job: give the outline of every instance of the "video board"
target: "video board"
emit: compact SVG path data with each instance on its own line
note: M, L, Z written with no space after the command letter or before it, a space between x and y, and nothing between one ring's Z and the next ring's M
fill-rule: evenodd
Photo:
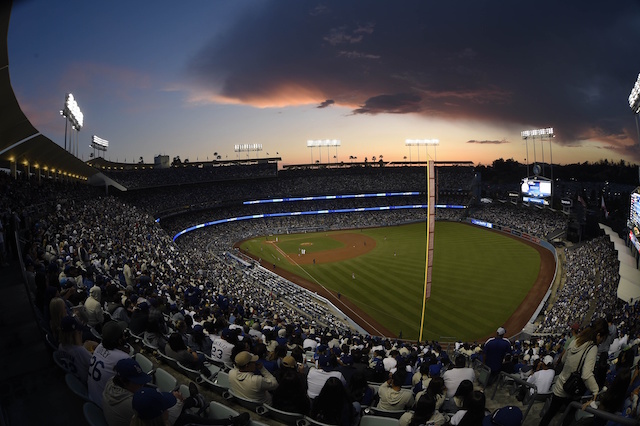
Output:
M542 179L537 177L535 178L524 178L521 182L521 193L523 202L544 205L549 205L549 201L547 199L552 196L552 183L550 180Z
M630 210L630 214L629 219L636 227L640 228L640 193L637 191L631 194Z

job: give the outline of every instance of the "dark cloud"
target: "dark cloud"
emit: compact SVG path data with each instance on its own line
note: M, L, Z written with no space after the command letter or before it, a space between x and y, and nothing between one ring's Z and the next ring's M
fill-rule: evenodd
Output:
M504 139L500 140L471 140L467 141L467 143L472 144L506 144L510 143L510 142Z
M402 93L404 94L386 95L380 95L367 99L364 105L357 109L353 110L353 114L366 114L393 113L398 114L419 112L421 99L418 95Z
M319 103L326 98L353 109L353 114L411 113L446 119L472 119L519 127L555 127L555 144L573 144L596 136L618 150L628 150L635 138L635 124L627 104L627 98L640 68L640 56L634 54L640 34L640 4L633 0L620 0L615 2L587 1L490 2L469 0L462 2L426 2L417 0L395 3L368 0L307 2L284 0L252 8L225 36L211 40L193 59L188 70L202 88L217 92L223 97L250 104L266 98L286 98L293 104L292 91L297 90Z
M336 102L333 100L329 99L324 101L317 106L317 108L325 108L329 106L334 104Z

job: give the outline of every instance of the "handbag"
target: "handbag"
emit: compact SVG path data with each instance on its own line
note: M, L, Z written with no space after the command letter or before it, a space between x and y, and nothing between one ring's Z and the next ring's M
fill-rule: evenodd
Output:
M586 386L581 376L585 356L589 351L593 345L590 345L583 353L581 358L577 369L571 373L569 377L566 381L563 386L563 390L568 394L570 399L574 400L578 400L585 394L586 390Z

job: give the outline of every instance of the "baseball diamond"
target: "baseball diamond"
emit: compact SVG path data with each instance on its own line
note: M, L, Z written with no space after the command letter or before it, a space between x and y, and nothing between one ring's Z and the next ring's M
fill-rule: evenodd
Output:
M424 282L426 226L424 222L409 225L325 232L270 236L251 239L238 244L242 251L259 261L266 267L294 282L327 298L370 333L418 339ZM467 224L439 221L436 225L436 236L433 272L432 294L426 305L424 338L439 340L479 340L491 335L497 326L504 325L513 335L521 330L533 314L553 279L555 264L553 255L547 250L526 240Z

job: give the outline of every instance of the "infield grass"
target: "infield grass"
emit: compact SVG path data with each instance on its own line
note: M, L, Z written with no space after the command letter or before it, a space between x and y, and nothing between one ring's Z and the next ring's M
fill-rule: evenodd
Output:
M348 231L337 231L307 234L278 235L274 246L275 236L257 238L243 242L241 247L278 266L342 294L395 333L402 332L403 338L415 339L419 337L425 277L426 223ZM423 339L471 341L494 333L496 328L504 323L523 300L536 280L540 266L540 257L537 250L517 240L498 233L464 224L436 221L431 296L426 305ZM342 243L331 238L332 233L362 233L376 240L376 247L367 253L351 259L319 264L300 265L296 263L298 248L305 248L307 255L341 247ZM283 253L290 254L289 261Z

